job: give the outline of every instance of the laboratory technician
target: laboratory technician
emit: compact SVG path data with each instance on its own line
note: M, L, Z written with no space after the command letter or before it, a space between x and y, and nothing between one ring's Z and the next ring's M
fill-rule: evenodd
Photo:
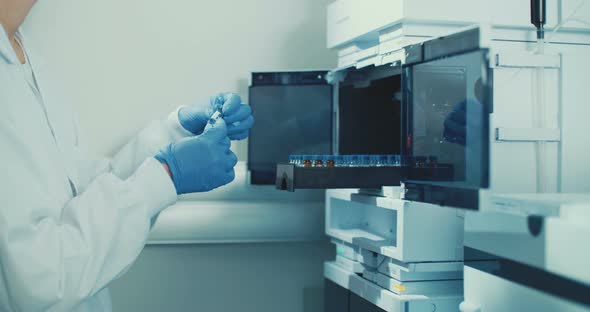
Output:
M57 79L51 79L32 52L27 49L27 43L19 28L36 0L0 0L0 136L0 298L0 311L112 311L107 286L135 261L145 244L153 219L165 208L175 203L178 194L208 191L233 181L237 158L230 150L230 140L245 139L254 122L249 106L242 104L237 94L219 94L201 105L181 107L164 120L153 122L127 144L111 159L94 160L84 152L87 142L80 134L73 113L61 99ZM223 118L212 124L208 119L219 109Z

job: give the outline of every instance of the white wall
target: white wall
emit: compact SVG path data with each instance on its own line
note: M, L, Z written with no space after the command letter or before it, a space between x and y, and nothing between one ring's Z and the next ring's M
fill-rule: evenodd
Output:
M171 0L167 1L113 0L90 1L42 0L35 7L25 26L30 42L45 59L50 68L62 74L64 84L68 86L70 99L79 113L81 124L97 154L110 155L149 120L162 117L179 105L201 101L217 91L234 90L247 99L249 71L257 70L332 68L335 64L335 54L325 49L325 8L330 0ZM158 246L146 248L135 266L112 287L115 312L132 311L197 311L308 312L321 310L322 261L333 256L328 243L310 243ZM243 161L246 156L246 142L234 144L234 149Z
M219 0L215 1L191 0L148 1L142 0L104 0L96 1L42 0L37 4L28 20L25 28L31 40L51 66L63 74L64 83L70 86L70 95L78 110L83 127L94 144L95 152L102 154L110 154L149 120L161 117L178 106L202 101L218 91L235 90L247 100L249 71L264 70L320 68L332 68L335 64L335 54L325 48L325 20L327 0ZM246 143L242 142L235 147L240 157L244 160Z

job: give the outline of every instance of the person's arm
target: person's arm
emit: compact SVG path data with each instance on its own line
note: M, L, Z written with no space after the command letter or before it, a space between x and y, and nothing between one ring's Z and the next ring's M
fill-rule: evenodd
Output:
M175 110L164 120L159 120L151 122L147 127L142 130L116 153L111 161L112 172L119 177L123 179L131 175L140 164L148 157L152 157L169 144L194 135L182 127L178 120L178 114Z
M120 178L125 179L148 157L155 155L164 147L171 143L177 142L184 138L201 135L212 113L217 109L222 109L224 119L228 125L227 133L230 140L242 140L249 136L249 130L254 124L251 108L247 105L243 104L240 97L231 93L221 93L199 104L180 107L169 115L165 120L154 121L133 138L111 159L104 159L100 161L88 161L89 157L84 148L86 140L79 140L80 154L79 158L81 171L88 174L81 178L81 184L82 188L97 175L104 172L112 172Z
M111 172L119 178L124 180L130 176L146 159L155 155L163 148L169 144L194 135L183 129L178 120L178 113L177 110L169 114L166 119L153 121L145 128L143 129L117 152L112 158L94 159L88 152L88 143L79 127L76 128L78 139L77 146L80 177L79 186L83 190L94 178L103 173L107 172Z
M5 176L0 180L0 268L0 286L11 296L9 300L0 300L0 311L69 311L85 300L99 292L128 268L140 253L146 241L150 227L150 220L162 210L175 202L178 194L208 191L229 183L235 178L234 168L238 159L230 149L230 140L227 136L227 127L223 119L206 127L202 135L184 139L168 145L153 158L146 159L134 173L125 180L110 172L100 174L88 184L84 190L69 201L66 194L70 191L64 170L52 170L60 162L43 157L34 143L28 142L17 133L2 133L0 144L3 160L0 164L0 170ZM169 167L172 177L165 171L164 163ZM48 183L55 186L48 190Z
M174 185L160 162L153 158L148 158L128 179L124 180L112 173L102 173L90 182L82 193L61 206L53 194L48 193L42 171L26 157L20 141L15 138L0 141L0 148L3 152L3 160L0 164L4 179L0 180L0 259L0 283L11 296L10 301L0 300L0 311L69 311L83 301L97 293L132 264L143 248L150 228L150 219L166 207L174 203L177 197Z

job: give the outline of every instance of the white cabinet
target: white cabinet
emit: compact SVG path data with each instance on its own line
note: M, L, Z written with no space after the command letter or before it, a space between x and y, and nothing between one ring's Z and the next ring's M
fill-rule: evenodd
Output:
M387 55L393 53L406 46L422 42L431 38L444 35L474 24L483 24L492 26L494 39L513 41L535 41L535 30L530 21L530 1L498 0L494 1L484 0L449 0L445 1L427 0L337 0L330 4L327 11L327 47L339 50L339 68L354 66L361 67L386 63L392 59ZM576 33L590 31L590 0L547 0L547 37L553 41L582 43ZM361 54L365 49L376 50L378 57L371 57L374 61ZM549 32L558 25L560 25L558 36ZM400 57L392 57L394 61L400 60Z
M547 119L545 129L557 129L558 139L552 142L546 142L546 158L544 169L547 174L547 188L553 192L589 192L590 182L586 177L590 169L590 164L586 161L590 155L584 135L587 131L587 117L590 113L590 109L585 100L585 91L590 83L586 77L590 67L587 56L590 51L589 45L548 44L544 58L560 60L558 66L549 66L544 69L544 100L547 106ZM506 130L533 129L533 110L536 94L536 71L533 67L493 63L494 86L493 97L494 109L491 118L491 126L490 169L492 189L495 193L536 192L536 167L534 135L528 140L498 140L498 130ZM530 53L534 46L524 43L495 42L491 57L495 60L499 57Z
M361 42L376 39L380 30L401 23L447 26L463 26L476 23L485 23L503 27L522 28L532 28L530 21L530 9L528 1L499 0L494 1L482 0L450 0L444 1L422 0L337 0L328 6L328 48L340 47L354 41ZM552 27L558 23L558 0L548 0L547 17L547 27ZM563 2L564 9L572 10L578 6L572 0Z

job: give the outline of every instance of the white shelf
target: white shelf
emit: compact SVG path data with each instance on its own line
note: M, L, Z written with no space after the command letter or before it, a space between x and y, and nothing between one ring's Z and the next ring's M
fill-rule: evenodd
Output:
M278 242L289 241L309 241L324 239L324 190L304 190L293 193L277 191L274 185L262 186L249 184L246 164L240 161L235 168L236 179L230 184L210 192L182 196L177 204L164 210L159 217L148 240L148 244L178 244L223 243Z
M188 202L180 202L161 213L148 240L148 244L186 244L209 243L241 243L264 242L306 241L320 240L325 238L323 227L324 223L323 202L282 203L265 201L212 201Z
M373 206L386 209L393 210L397 211L403 209L405 201L400 199L396 199L389 197L371 195L363 194L359 194L359 189L345 189L341 190L329 190L327 195L331 198L354 202Z
M356 243L359 239L363 240L378 241L387 241L384 237L379 236L362 229L354 228L356 229L331 229L327 230L328 235L341 240L348 243Z

